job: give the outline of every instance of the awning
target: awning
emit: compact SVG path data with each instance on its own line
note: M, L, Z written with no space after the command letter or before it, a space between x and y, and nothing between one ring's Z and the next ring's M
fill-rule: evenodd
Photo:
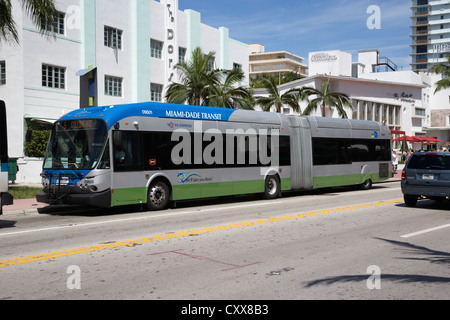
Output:
M80 77L85 75L90 72L96 69L96 67L93 68L91 67L92 68L82 69L78 71L77 71L75 75Z
M421 142L445 142L442 140L431 137L424 137L419 139L421 139Z
M406 141L411 142L420 142L422 141L421 138L419 138L414 136L402 136L404 137L400 137L392 140L395 141L403 141L405 137L406 137Z
M50 119L36 118L31 118L30 121L43 124L54 124L57 120Z

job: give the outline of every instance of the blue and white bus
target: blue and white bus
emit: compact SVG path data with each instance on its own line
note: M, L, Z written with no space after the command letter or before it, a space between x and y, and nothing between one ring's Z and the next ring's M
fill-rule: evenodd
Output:
M9 170L8 148L7 129L6 106L4 101L0 100L0 216L3 212L3 205L11 205L13 202L13 198L8 192L8 178Z
M136 204L146 204L149 210L163 209L172 201L234 195L261 193L270 199L279 197L283 191L312 189L337 186L356 185L368 190L372 184L389 178L391 174L391 136L388 127L377 122L287 115L276 113L146 102L134 104L87 108L74 111L64 116L55 123L47 148L42 171L43 191L36 196L38 201L51 204L59 203L105 207Z

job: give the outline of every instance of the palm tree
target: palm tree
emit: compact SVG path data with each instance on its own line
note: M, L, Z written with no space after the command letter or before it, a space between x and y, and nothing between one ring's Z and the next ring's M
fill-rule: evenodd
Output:
M253 110L254 102L252 92L247 88L235 85L237 84L245 79L245 74L241 69L235 68L231 70L224 70L223 75L225 78L223 82L214 85L210 87L209 101L211 106L230 108L235 108Z
M300 90L296 88L293 88L282 94L279 89L279 81L278 77L274 76L267 76L262 78L261 78L259 82L262 87L265 88L269 96L258 96L255 100L256 104L260 105L263 111L270 111L272 107L276 107L276 112L280 113L283 105L289 105L293 110L297 112L301 112L299 103L300 97Z
M278 79L278 81L279 85L294 81L300 79L300 77L297 73L293 72L287 72L280 74L277 76L273 76ZM263 88L265 87L263 82L262 82L261 78L251 78L250 81L250 87L253 88Z
M435 93L441 90L446 89L450 87L450 55L448 55L448 60L447 64L440 64L434 65L431 69L432 72L442 75L442 79L438 81L437 80Z
M178 63L174 68L180 75L181 83L177 83L173 82L168 86L165 98L168 103L184 104L186 102L191 105L205 105L210 94L212 86L219 84L222 76L222 70L212 68L215 52L210 52L205 55L198 46L192 53L192 60Z
M321 108L322 117L326 117L326 107L332 108L336 108L340 117L344 118L348 118L346 111L344 109L345 106L351 107L351 101L348 95L341 93L335 92L331 92L329 86L329 80L322 82L321 90L316 89L311 87L304 87L300 89L300 94L302 98L308 100L308 106L304 109L303 115L309 115L313 111L317 110L317 109L320 104ZM313 100L309 100L310 97L313 97Z
M43 35L45 31L45 24L47 23L53 25L57 11L53 0L20 0L22 3L23 10L30 16L33 22ZM11 0L0 0L0 44L3 38L7 42L19 44L19 36L17 30L17 26L12 17L12 5Z

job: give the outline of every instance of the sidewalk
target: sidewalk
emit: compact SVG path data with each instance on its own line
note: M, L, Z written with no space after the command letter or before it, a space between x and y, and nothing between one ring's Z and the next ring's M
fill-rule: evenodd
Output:
M34 214L38 213L38 209L41 208L49 206L46 204L37 202L36 199L17 199L19 200L14 199L14 201L13 205L3 207L3 216L14 215L21 215Z

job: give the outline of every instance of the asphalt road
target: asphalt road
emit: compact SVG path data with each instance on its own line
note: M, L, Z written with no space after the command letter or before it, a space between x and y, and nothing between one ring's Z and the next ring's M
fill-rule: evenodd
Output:
M232 197L181 203L177 203L177 208L159 212L143 212L137 207L130 207L119 210L101 210L51 211L33 215L0 217L0 299L82 299L217 300L252 300L369 299L450 299L450 203L427 200L420 202L416 208L408 208L403 204L399 182L376 184L372 190L362 191L349 188L332 189L327 192L308 192L287 194L270 202L258 196Z

